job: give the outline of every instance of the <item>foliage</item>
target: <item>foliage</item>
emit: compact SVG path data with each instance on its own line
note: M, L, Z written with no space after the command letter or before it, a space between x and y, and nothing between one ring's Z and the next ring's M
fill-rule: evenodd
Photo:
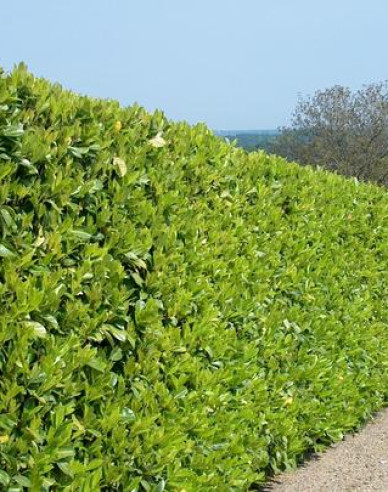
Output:
M310 450L323 447L356 427L386 402L388 390L387 284L388 234L388 196L380 188L307 167L301 167L262 153L247 154L215 137L206 127L168 122L160 111L150 115L137 106L121 109L117 103L77 96L34 77L22 66L0 77L0 483L3 490L128 491L243 491L263 483L268 474L293 466Z
M388 82L368 85L353 94L349 88L337 86L322 91L318 91L311 97L300 99L294 112L291 126L283 128L282 134L271 142L269 150L277 154L304 164L313 164L364 180L370 180L386 185L388 184Z

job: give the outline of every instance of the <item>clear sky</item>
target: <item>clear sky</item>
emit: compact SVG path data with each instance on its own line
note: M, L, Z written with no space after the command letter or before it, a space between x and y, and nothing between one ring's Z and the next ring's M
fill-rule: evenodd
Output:
M33 73L62 83L66 87L89 95L118 99L124 106L136 102L149 109L162 108L169 118L194 122L203 121L215 129L255 129L274 128L286 123L299 94L308 94L335 84L348 85L355 89L366 83L388 79L388 0L106 0L0 0L0 65L9 70L16 62L25 61Z

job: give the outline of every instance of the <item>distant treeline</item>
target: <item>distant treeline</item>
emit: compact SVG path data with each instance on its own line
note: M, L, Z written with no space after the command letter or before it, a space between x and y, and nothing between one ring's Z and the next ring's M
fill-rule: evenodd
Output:
M238 132L217 132L222 136L226 136L231 140L236 140L238 145L249 151L260 149L285 157L288 161L295 161L303 165L310 164L329 169L343 175L352 176L360 180L376 182L383 185L388 185L388 82L367 85L354 93L348 87L338 86L316 92L313 96L300 99L292 115L291 125L277 131L273 130Z
M262 149L270 151L271 145L276 137L280 135L280 130L248 130L244 131L219 131L215 133L220 136L226 138L231 141L236 141L237 146L241 147L248 151L253 151L257 150Z

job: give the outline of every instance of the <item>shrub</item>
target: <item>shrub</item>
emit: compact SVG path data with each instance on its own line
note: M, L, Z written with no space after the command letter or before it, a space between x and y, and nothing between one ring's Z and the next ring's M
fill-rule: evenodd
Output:
M139 107L121 108L117 103L80 97L34 77L22 66L0 77L0 483L4 490L128 491L197 490L237 491L259 486L269 474L295 465L309 450L320 449L356 427L386 402L388 383L387 295L388 197L383 189L258 153L248 154L217 139L205 126L169 122L160 111L150 115Z

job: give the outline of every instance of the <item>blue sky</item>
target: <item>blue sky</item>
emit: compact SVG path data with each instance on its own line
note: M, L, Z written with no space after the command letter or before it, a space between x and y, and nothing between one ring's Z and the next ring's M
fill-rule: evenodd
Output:
M150 110L160 108L172 119L194 122L203 121L216 129L244 129L273 128L285 124L297 100L298 93L308 94L335 84L348 85L355 89L366 83L388 79L388 0L329 0L321 1L299 0L81 0L3 0L0 11L0 65L7 69L24 60L34 73L58 82L73 90L95 96L118 99L125 106L136 101Z

